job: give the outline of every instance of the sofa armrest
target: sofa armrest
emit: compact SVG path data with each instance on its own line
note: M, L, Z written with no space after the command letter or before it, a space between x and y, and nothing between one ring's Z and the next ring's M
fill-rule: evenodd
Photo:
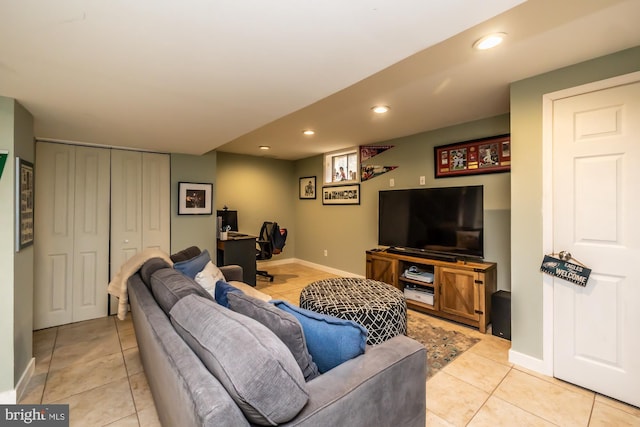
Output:
M218 267L223 274L227 282L234 281L243 281L243 268L239 265L227 265Z
M362 426L424 426L426 413L426 349L422 344L405 336L397 336L376 346L367 347L365 354L344 363L307 383L310 396L309 402L295 418L285 425L290 426L347 425L351 427Z

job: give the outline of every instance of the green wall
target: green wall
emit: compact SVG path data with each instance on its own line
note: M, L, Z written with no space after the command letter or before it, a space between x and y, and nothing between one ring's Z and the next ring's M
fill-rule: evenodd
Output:
M318 182L317 192L319 196L316 200L297 200L295 209L298 227L296 239L296 257L304 260L361 275L365 275L365 250L377 247L377 230L378 194L379 190L414 188L420 187L420 176L425 176L425 187L458 186L484 184L485 214L485 259L497 262L499 274L498 285L500 289L509 289L510 268L509 264L510 173L434 179L434 146L509 133L509 115L503 115L379 143L379 145L393 145L394 147L371 159L366 163L387 166L399 166L395 170L361 183L361 204L357 206L322 206L321 187L323 156L318 156L296 162L296 176L317 176ZM396 185L390 188L390 179L394 179ZM323 256L326 248L328 256Z
M513 83L511 87L511 116L512 154L511 189L512 217L511 243L512 291L512 350L541 360L543 354L542 329L543 325L542 280L539 268L543 255L542 232L542 98L544 94L640 70L640 46L627 50Z
M338 270L365 276L365 251L377 246L377 219L378 191L389 188L389 178L395 179L395 189L419 187L419 176L426 176L425 187L481 184L485 185L485 258L498 263L500 289L510 289L510 184L509 173L438 179L434 178L433 146L509 133L509 115L504 115L379 143L395 147L375 157L371 163L399 167L394 171L361 183L361 204L350 206L323 206L321 198L323 156L317 156L293 162L224 153L218 153L216 208L226 205L239 211L240 231L256 233L263 220L274 219L290 230L283 258L292 257ZM307 176L316 176L318 198L314 200L299 200L298 195L298 179Z
M216 221L215 216L216 182L216 153L212 152L205 155L199 156L180 154L171 154L171 254L190 246L197 246L203 250L207 248L215 264L216 244ZM213 183L213 215L178 215L178 192L179 182Z
M216 196L215 209L222 209L225 205L231 210L237 210L239 231L257 236L264 221L275 221L283 228L287 228L288 234L286 245L282 253L273 259L281 260L293 257L297 254L296 244L299 232L305 232L298 229L296 222L295 205L298 195L298 179L295 174L294 162L270 158L240 155L220 152L218 156Z
M33 246L26 247L19 252L15 252L15 156L20 157L30 162L34 161L33 116L12 98L0 97L0 149L10 151L0 181L0 200L4 201L0 206L0 269L2 276L0 287L3 296L0 300L0 323L4 329L0 337L0 403L10 403L15 397L13 391L32 359L33 291Z

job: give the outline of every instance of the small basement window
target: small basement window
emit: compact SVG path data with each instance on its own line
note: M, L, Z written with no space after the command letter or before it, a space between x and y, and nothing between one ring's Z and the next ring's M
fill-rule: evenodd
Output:
M324 180L325 184L348 182L359 182L358 153L357 148L351 148L346 150L325 154L324 175Z

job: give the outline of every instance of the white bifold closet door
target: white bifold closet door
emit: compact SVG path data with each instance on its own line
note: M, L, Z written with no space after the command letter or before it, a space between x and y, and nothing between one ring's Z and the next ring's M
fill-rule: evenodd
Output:
M107 294L106 289L109 279L108 261L109 253L109 212L110 156L108 149L40 142L36 143L36 160L37 170L35 186L36 190L35 231L37 238L34 246L35 254L34 283L34 329L38 329L105 316L107 312Z
M124 262L137 253L146 248L158 248L168 253L170 249L170 156L166 154L146 153L114 149L111 153L111 278L117 273ZM117 312L117 300L112 298L110 310L112 314Z

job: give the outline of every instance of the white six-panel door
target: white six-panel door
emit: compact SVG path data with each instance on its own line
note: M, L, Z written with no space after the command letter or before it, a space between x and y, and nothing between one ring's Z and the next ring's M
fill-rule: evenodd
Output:
M36 147L36 162L38 169L36 176L36 190L35 231L38 237L35 245L34 298L34 329L38 329L107 315L107 299L106 286L108 282L109 222L109 150L97 148L79 147L69 145L37 142Z
M112 180L111 195L111 277L115 276L124 262L145 248L158 248L168 253L170 248L170 155L120 150L112 150L111 159ZM117 300L112 297L110 313L117 313Z
M554 252L569 251L573 257L594 270L585 288L554 278L553 290L554 354L554 376L640 407L640 236L640 82L607 88L553 101L553 216Z

